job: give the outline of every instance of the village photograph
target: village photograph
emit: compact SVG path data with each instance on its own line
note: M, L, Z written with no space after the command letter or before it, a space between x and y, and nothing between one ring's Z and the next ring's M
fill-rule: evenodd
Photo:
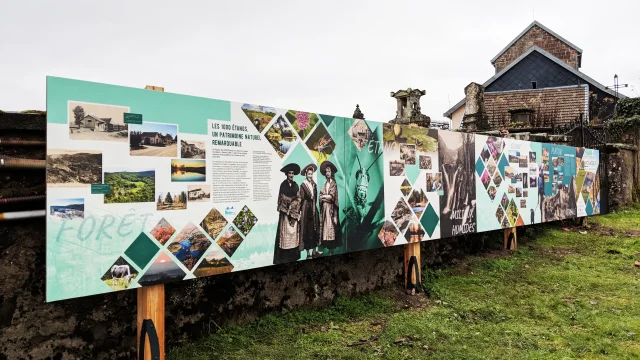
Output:
M155 191L155 169L134 169L113 167L105 169L104 176L104 184L110 184L110 192L104 195L104 204L119 203L132 203L153 202Z
M199 184L197 185L188 185L188 202L210 202L211 188L209 184Z
M204 141L199 141L193 140L181 139L180 143L181 157L183 158L202 159L206 159L206 147Z
M231 272L234 267L226 257L223 252L223 251L216 247L209 251L193 273L197 277L216 275Z
M72 199L60 199L52 200L50 207L50 215L52 218L63 219L84 219L84 198L74 198Z
M187 193L185 187L172 187L168 190L161 190L156 192L156 208L158 211L171 210L183 210L187 209Z
M145 122L141 125L130 125L129 141L130 145L130 155L135 156L178 157L178 125Z
M100 151L82 150L68 150L48 149L46 167L46 178L48 187L88 187L92 184L102 183L102 154Z
M68 101L68 111L69 135L71 140L113 141L126 143L128 140L128 124L124 124L124 113L130 112L128 107L101 104L97 104L73 101Z

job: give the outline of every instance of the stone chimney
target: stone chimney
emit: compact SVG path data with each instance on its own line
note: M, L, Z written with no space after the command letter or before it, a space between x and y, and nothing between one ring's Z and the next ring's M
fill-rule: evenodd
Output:
M484 111L484 87L481 85L473 82L465 87L465 110L462 121L462 129L467 132L472 132L485 130L489 130L488 118Z
M430 119L428 116L421 114L420 98L427 93L422 90L409 88L406 90L400 90L396 92L391 92L391 97L395 98L397 102L397 106L396 117L389 123L406 124L417 124L418 126L429 127L430 123Z

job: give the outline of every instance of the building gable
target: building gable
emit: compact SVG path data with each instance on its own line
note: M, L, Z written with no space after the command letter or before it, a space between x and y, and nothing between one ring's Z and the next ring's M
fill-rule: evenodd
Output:
M491 60L497 74L512 62L532 47L536 46L548 52L576 70L580 68L581 62L582 50L543 25L536 21L534 21Z
M570 71L539 52L533 51L509 69L493 82L484 90L488 92L534 89L534 85L536 89L546 88L578 85L586 83L580 77Z

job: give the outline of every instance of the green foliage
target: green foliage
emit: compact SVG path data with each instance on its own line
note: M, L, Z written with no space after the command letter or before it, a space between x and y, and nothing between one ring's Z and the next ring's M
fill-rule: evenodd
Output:
M382 291L350 299L339 297L329 308L296 310L285 315L267 315L244 326L227 326L205 339L171 351L168 359L410 359L640 359L638 340L640 325L639 269L632 267L640 247L638 236L628 236L629 232L638 232L640 228L640 210L635 209L589 218L591 226L584 235L576 230L564 231L552 224L539 230L533 240L520 239L520 250L514 253L501 252L469 257L453 268L423 271L423 286L431 292L431 298L411 297L421 305L407 308L407 297Z
M5 112L1 110L0 111L0 115L5 114Z
M105 203L118 203L141 202L155 202L155 175L151 172L131 173L127 172L115 173L105 173L104 178L104 184L111 184L111 193L104 196Z
M46 111L38 110L23 110L25 111L20 111L21 114L31 114L46 115Z
M640 114L640 98L627 98L625 99L621 99L617 101L614 112L614 118L627 118L635 116Z

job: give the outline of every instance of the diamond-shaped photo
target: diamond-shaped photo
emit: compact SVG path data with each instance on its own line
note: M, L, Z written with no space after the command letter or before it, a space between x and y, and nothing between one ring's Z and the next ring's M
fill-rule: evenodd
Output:
M373 135L369 127L365 121L361 119L356 119L350 128L349 127L348 133L352 140L354 144L360 152L372 138Z
M502 138L490 137L489 136L486 142L486 145L490 153L492 158L497 162L501 155L502 155L504 142Z
M284 117L278 116L277 120L268 128L264 135L274 149L282 159L294 145L298 141L294 129Z
M519 209L514 199L511 199L511 200L506 211L507 216L511 225L516 224L516 221L519 214Z
M493 177L493 181L497 188L498 187L499 187L503 180L501 176L499 171L496 171Z
M480 179L482 183L486 190L488 188L491 182L491 178L487 170L484 170Z
M231 257L244 240L242 236L238 233L234 227L230 225L227 228L220 237L217 242L217 244L227 255Z
M104 283L114 290L122 290L127 289L139 274L135 267L128 263L123 257L119 257L105 273L101 279Z
M228 223L224 217L216 208L212 208L205 218L201 221L200 225L204 230L214 241Z
M406 197L411 191L412 186L411 185L407 178L405 178L402 183L400 189L403 195Z
M201 277L221 274L231 272L234 267L231 263L226 257L223 251L214 245L210 251L204 256L204 258L193 273L197 277Z
M401 197L398 202L391 215L392 219L400 231L404 231L407 226L408 225L413 213L402 197Z
M318 163L322 163L323 161L328 160L330 156L333 152L335 148L335 144L333 140L321 121L316 128L306 141L307 148L308 148Z
M414 189L411 193L407 200L411 209L416 215L419 219L424 211L427 205L428 201L426 196L421 189Z
M503 220L505 214L502 206L498 206L498 207L495 214L496 218L500 224L502 222L502 218Z
M178 234L170 244L169 243L168 250L189 270L191 270L202 256L211 244L211 243L198 227L192 223L188 223Z
M501 226L503 229L506 228L511 228L512 226L509 221L507 216L505 216L502 221Z
M174 227L163 217L154 228L150 232L153 237L162 245L166 243L176 231Z
M489 196L492 201L495 199L497 192L497 190L495 186L492 185L488 187L487 191Z
M251 230L256 224L258 220L250 209L245 205L238 214L233 221L234 224L243 235L247 236Z
M428 203L426 209L422 215L420 222L429 237L432 237L439 222L439 215L434 209L431 203Z
M138 285L147 286L164 283L182 280L186 275L186 274L175 262L172 258L163 251L161 253L138 281Z
M378 237L381 241L384 246L386 247L394 245L394 244L399 233L394 224L390 220L385 220L384 224L380 230Z
M506 211L507 207L509 203L509 200L506 194L507 193L503 193L503 197L501 199L501 204L502 208Z
M487 163L486 168L488 171L490 176L493 177L497 168L496 162L492 159L491 157Z
M152 240L144 233L140 233L138 236L125 251L125 255L140 269L144 269L151 260L157 253L159 249L158 245Z
M406 240L410 243L419 242L424 238L425 232L420 224L419 220L415 217L412 217L406 230L404 234Z
M293 126L298 135L302 139L306 139L306 138L314 127L319 118L316 114L300 111L290 110L286 113L286 117Z
M492 157L491 156L488 146L485 144L482 151L480 156L484 164L487 164L488 160Z
M522 215L518 215L515 226L517 227L518 226L524 226L525 224L521 216Z
M263 131L276 114L276 110L274 108L249 104L243 104L242 109L245 114L249 119L254 126L259 132Z

